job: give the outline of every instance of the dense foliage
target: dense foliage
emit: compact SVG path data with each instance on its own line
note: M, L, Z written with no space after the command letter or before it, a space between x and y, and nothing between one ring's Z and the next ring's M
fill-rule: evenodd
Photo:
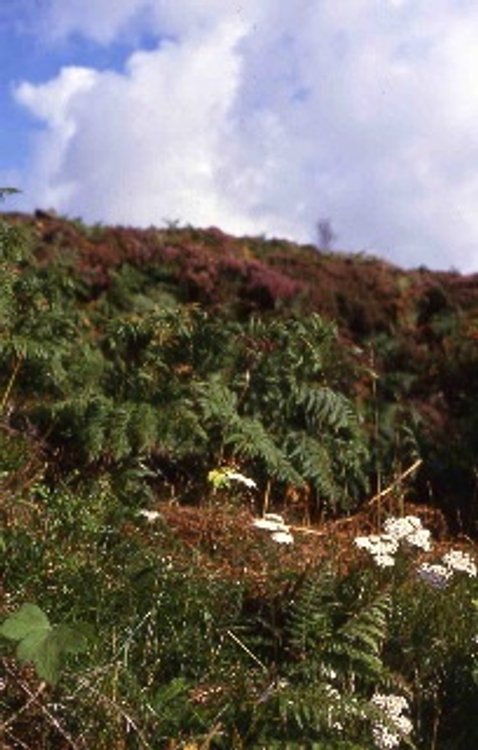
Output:
M23 216L0 222L0 546L3 594L0 648L4 693L0 737L7 748L155 748L385 748L388 731L401 747L468 750L478 741L472 708L477 699L476 580L464 572L442 587L429 586L416 572L449 548L442 515L430 511L439 547L422 558L402 549L391 570L375 565L352 542L363 526L377 530L388 512L405 512L406 499L398 477L413 462L424 461L409 497L444 509L451 525L476 532L477 447L475 301L462 293L466 281L434 277L422 270L408 275L367 258L334 257L278 242L232 240L217 230L111 230L74 224L40 213L31 221ZM269 511L284 512L293 527L275 541L253 523ZM410 707L399 732L387 700ZM217 476L251 477L242 485L207 481L214 469Z
M291 319L307 326L311 314L320 314L323 320L335 322L342 347L331 385L358 404L365 415L371 453L368 473L372 489L378 490L418 453L425 459L415 483L416 495L443 509L454 529L475 535L477 528L476 398L478 317L478 275L462 276L455 272L430 272L425 267L407 272L369 256L326 253L283 241L230 237L217 229L197 230L190 227L140 230L85 225L39 211L35 216L9 215L9 223L27 233L31 256L27 264L36 279L61 291L61 310L56 304L57 329L74 324L77 345L89 349L88 374L80 369L80 383L95 383L101 365L97 343L109 335L109 325L117 336L121 325L135 325L148 314L151 322L157 312L191 316L191 306L198 306L218 328L234 329L233 324L250 325L253 318L278 325ZM360 370L344 366L343 358L350 360L353 345L359 348L353 355ZM71 350L75 350L75 340L67 339ZM112 357L102 346L101 356Z

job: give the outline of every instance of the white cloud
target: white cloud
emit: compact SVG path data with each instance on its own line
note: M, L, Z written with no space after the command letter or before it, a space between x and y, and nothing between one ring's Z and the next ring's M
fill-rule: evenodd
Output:
M83 0L51 0L48 11L43 19L43 31L46 35L56 38L64 38L73 33L77 33L101 43L106 44L112 41L122 32L137 21L137 16L149 3L143 0L98 0L87 2Z
M35 162L32 168L32 175L27 184L27 193L38 196L41 202L49 207L59 206L71 196L74 175L59 176L63 174L65 155L70 143L78 133L78 116L84 105L85 97L94 87L99 75L94 71L77 67L70 67L62 70L58 77L44 84L33 85L25 82L18 86L15 93L18 102L27 107L36 117L47 122L48 127L35 136Z
M61 211L83 215L87 218L144 224L161 223L164 218L180 219L200 224L223 218L231 229L254 228L246 215L237 216L217 182L216 171L221 162L223 142L227 128L228 111L240 81L240 59L233 51L242 32L241 23L226 23L212 35L180 44L169 42L152 51L135 53L130 57L124 74L113 72L98 73L65 68L58 78L42 86L22 85L16 95L32 112L46 121L49 127L40 138L37 151L42 157L37 166L31 189L45 201L45 195ZM78 95L79 72L83 81L91 85L81 90L81 105Z
M33 85L27 82L20 84L16 90L16 96L18 101L30 109L39 119L48 120L51 126L63 131L67 138L71 137L76 130L74 121L75 107L78 95L91 89L97 77L93 70L77 67L68 67L61 71L58 77L45 84Z
M222 0L94 0L94 2L82 0L50 0L45 20L45 28L52 37L61 38L76 33L92 39L102 44L109 44L118 36L134 36L141 30L168 36L186 36L211 28L227 18L242 17L254 7L254 0L246 0L236 3L229 3Z
M469 270L478 267L478 179L475 175L478 156L478 87L478 7L469 0L354 0L347 4L331 0L298 0L293 4L268 0L227 3L219 0L98 0L94 3L52 0L48 23L56 36L80 33L106 45L119 35L138 35L146 29L158 37L158 49L133 53L123 73L65 68L52 80L42 85L22 84L16 95L46 126L38 138L31 189L38 202L87 219L141 224L158 223L165 217L201 225L216 224L229 231L276 234L304 240L312 239L317 219L330 217L344 249L368 249L407 265L456 266Z

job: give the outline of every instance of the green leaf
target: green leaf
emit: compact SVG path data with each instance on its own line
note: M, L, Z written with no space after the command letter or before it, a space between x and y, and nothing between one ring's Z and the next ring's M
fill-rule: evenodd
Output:
M93 630L90 626L84 623L75 623L74 628L63 624L59 625L54 628L53 633L61 651L65 653L77 654L85 652L92 641L94 637Z
M60 666L60 659L61 655L59 645L52 630L41 633L33 633L21 641L17 648L17 656L20 661L31 661L34 665L37 673L40 678L53 685L58 681Z
M0 628L0 634L11 640L18 641L16 655L20 661L31 661L35 666L38 676L53 685L57 682L63 657L69 653L81 653L87 650L88 645L92 638L91 629L86 625L79 623L74 628L63 624L56 626L51 626L47 617L39 607L33 604L28 603L23 605L18 611L7 618Z
M24 603L17 612L9 616L4 622L0 628L0 634L11 640L21 640L33 633L45 633L51 627L48 618L37 605L30 603Z

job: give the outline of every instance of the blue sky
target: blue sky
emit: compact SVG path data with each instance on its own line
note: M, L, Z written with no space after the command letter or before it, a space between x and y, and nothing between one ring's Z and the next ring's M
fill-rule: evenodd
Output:
M2 0L0 11L0 184L21 187L22 195L7 205L27 211L39 206L88 221L146 226L174 220L199 226L215 225L233 233L285 237L302 241L315 241L317 221L329 218L338 237L336 248L380 255L400 265L478 271L478 6L470 0L300 0L267 0Z

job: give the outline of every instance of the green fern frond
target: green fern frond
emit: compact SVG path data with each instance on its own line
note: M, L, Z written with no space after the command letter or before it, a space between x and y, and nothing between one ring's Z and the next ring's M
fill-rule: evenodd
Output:
M198 404L201 410L205 422L219 422L225 425L234 425L238 418L237 409L237 397L222 380L220 376L214 376L209 379L207 383L199 384L196 388L198 396Z
M359 677L376 679L386 675L386 671L381 656L382 647L387 635L387 626L391 608L391 597L389 593L384 593L377 598L354 613L337 631L331 644L331 655L338 656L340 661L344 661L345 667Z
M266 430L259 420L251 418L243 418L237 417L232 425L230 430L226 432L225 443L233 448L235 454L261 461L272 478L298 486L303 485L303 478L295 469L285 454Z
M320 575L314 574L308 574L303 578L291 604L291 615L288 626L288 631L292 648L301 658L310 657L311 653L315 656L319 654L321 646L329 640L333 633L335 616L338 605L334 592L334 575L325 569Z
M344 395L333 390L327 386L311 386L301 383L298 388L294 390L293 397L296 404L303 409L309 426L318 430L325 429L336 432L343 430L354 432L357 427L357 415L350 402Z
M314 437L304 432L292 432L288 435L286 444L288 456L300 475L314 486L320 496L329 499L337 497L341 491L337 483L335 482L331 454L325 444Z
M262 742L267 742L267 747L299 747L337 748L342 747L367 748L371 747L360 742L360 737L367 738L367 732L364 720L369 714L369 703L366 699L345 691L340 692L326 681L317 681L313 684L305 684L289 683L275 693L266 713L268 719L265 723L265 729L261 737ZM271 720L274 713L277 717L275 721ZM343 735L351 739L342 740ZM355 744L351 738L358 738Z

